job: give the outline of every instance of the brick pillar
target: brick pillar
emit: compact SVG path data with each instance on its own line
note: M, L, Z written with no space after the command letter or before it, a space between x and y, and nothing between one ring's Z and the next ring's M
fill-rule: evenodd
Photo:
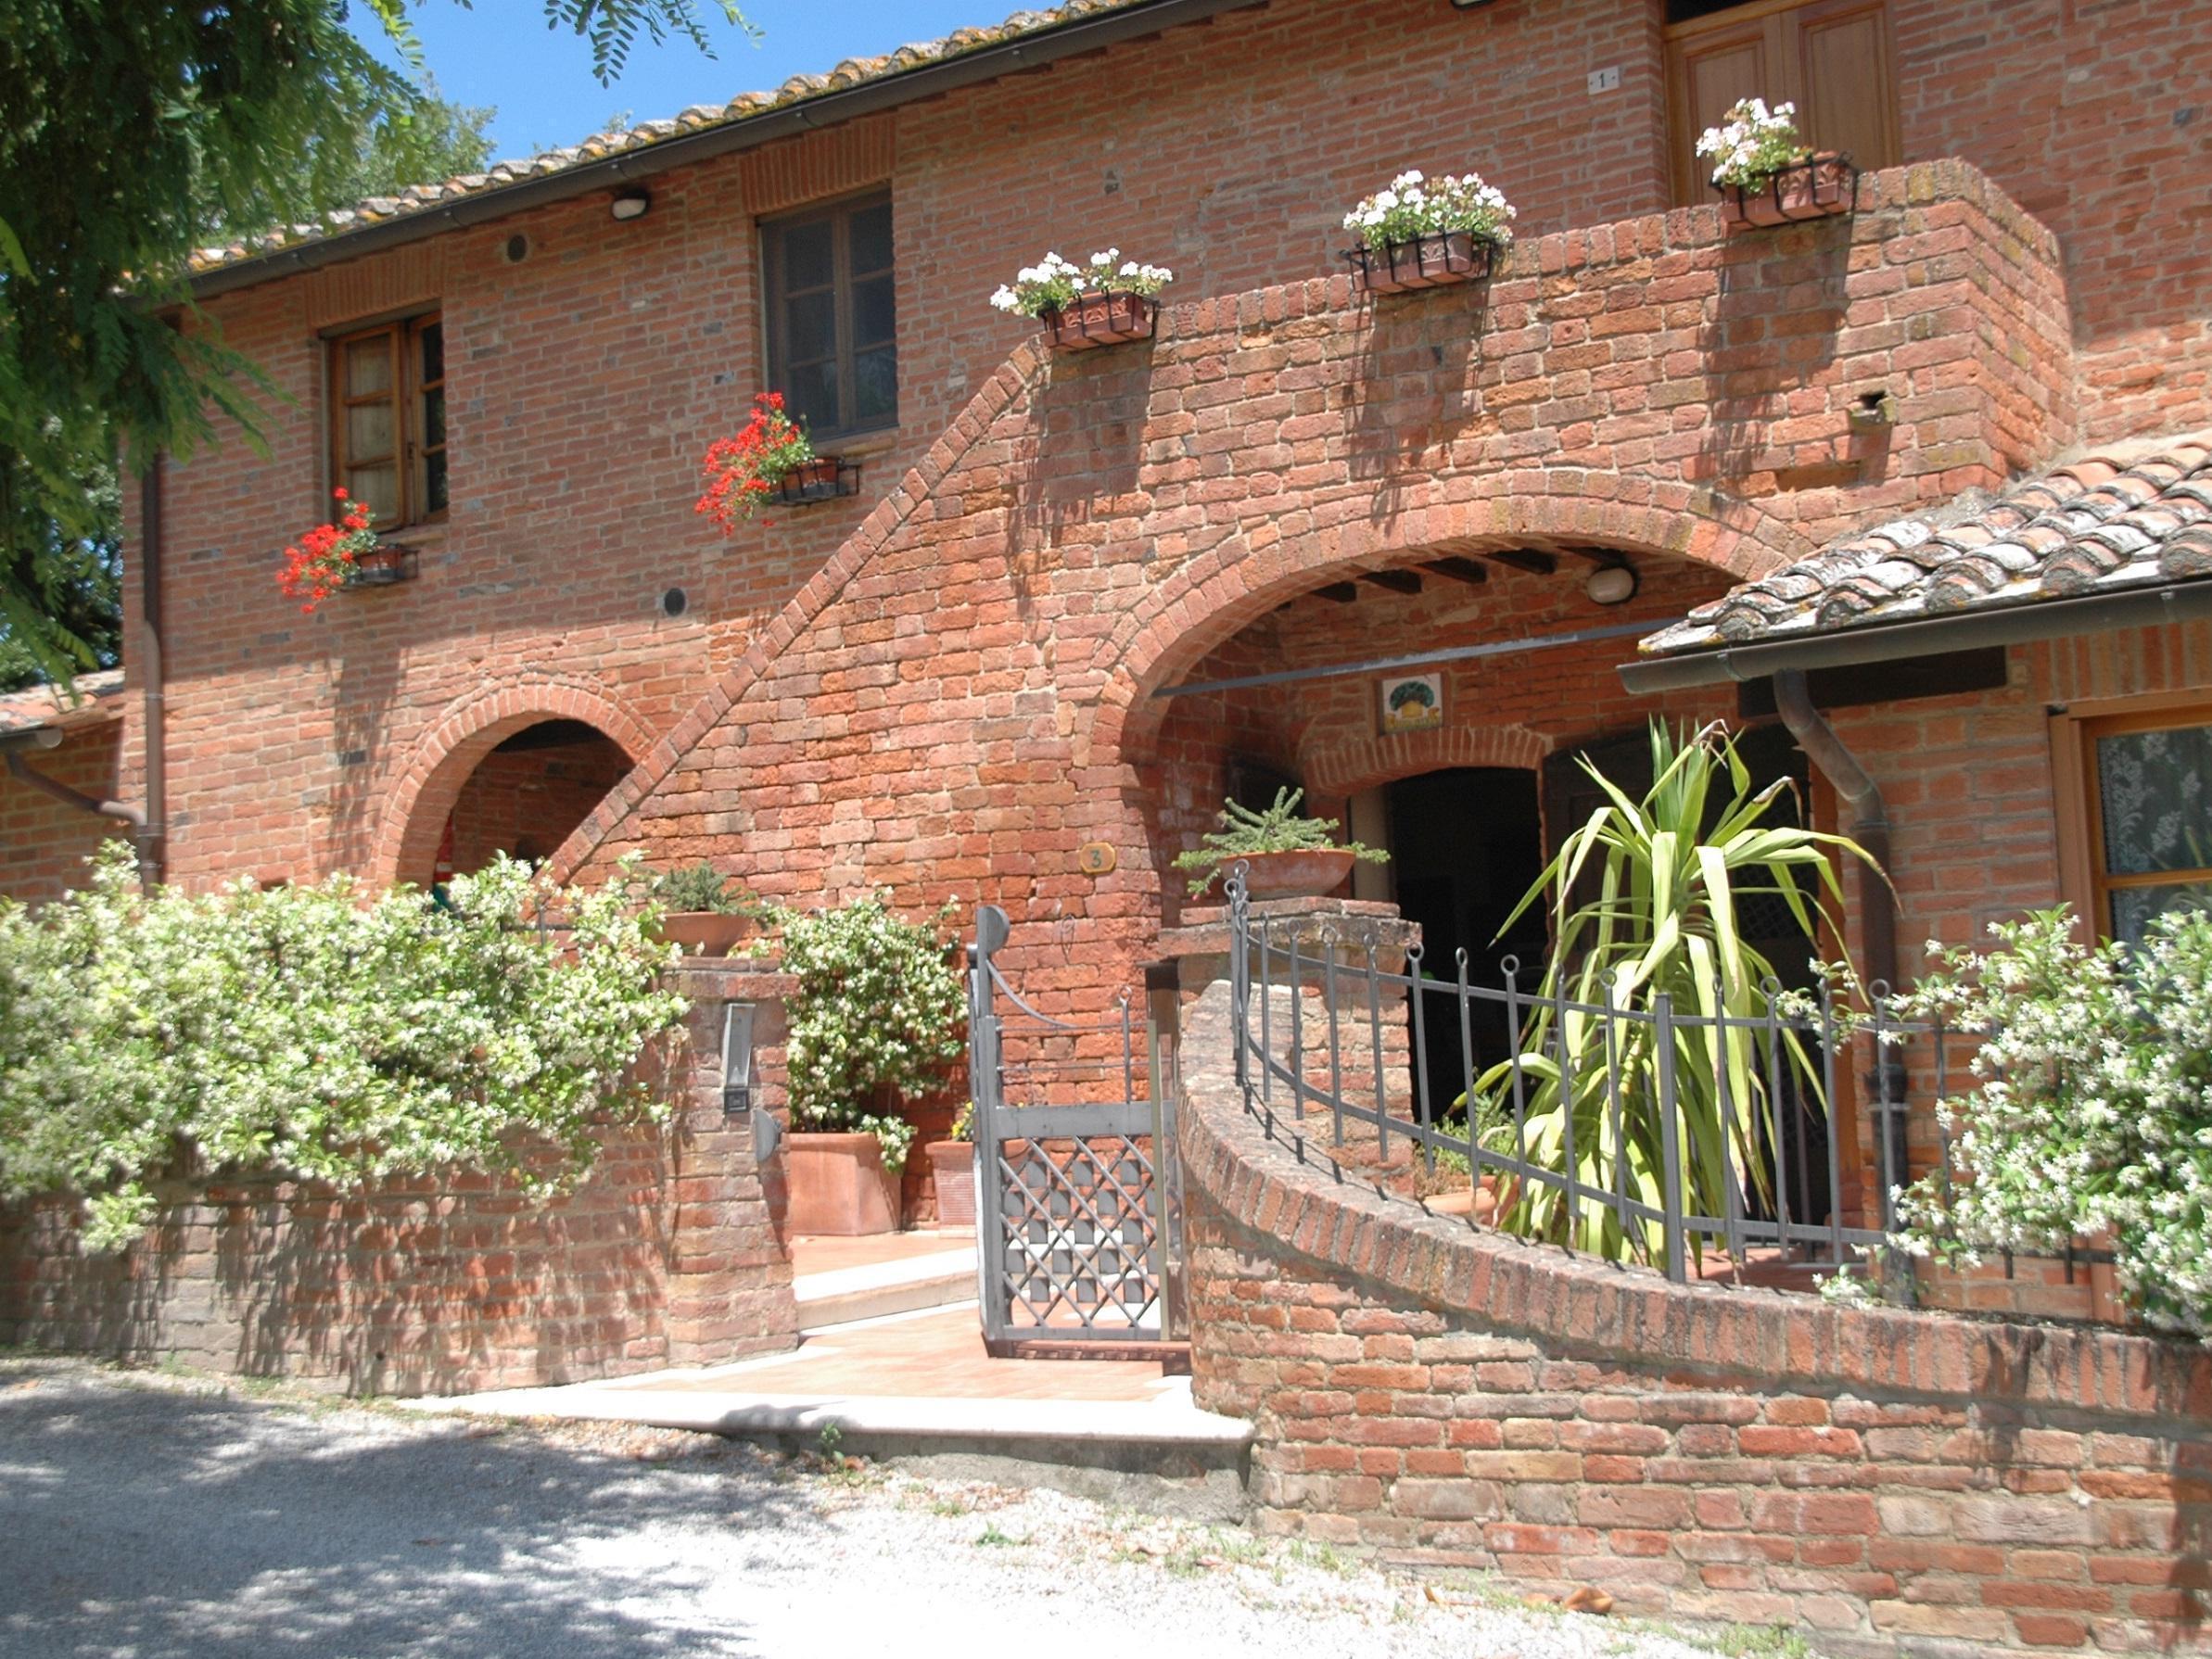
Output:
M751 1113L725 1110L722 1045L725 1004L736 1000L754 1007L753 1102L782 1117L783 1000L792 986L776 963L751 958L686 958L671 979L692 1003L688 1051L678 1063L684 1078L678 1087L667 1318L670 1366L710 1364L794 1347L797 1330L790 1260L780 1239L772 1210L781 1154L763 1171L756 1158Z

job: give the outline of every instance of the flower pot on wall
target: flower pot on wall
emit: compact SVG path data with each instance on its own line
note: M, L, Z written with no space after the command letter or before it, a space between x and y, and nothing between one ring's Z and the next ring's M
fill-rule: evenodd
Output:
M1151 298L1125 292L1083 294L1071 300L1065 308L1046 310L1039 318L1047 342L1058 349L1085 349L1151 337L1156 327L1157 301Z
M796 465L777 478L776 496L783 505L794 506L856 494L859 487L860 467L858 462L841 462L834 457L820 456Z
M1721 185L1723 218L1728 225L1753 227L1774 225L1849 212L1854 208L1858 170L1838 152L1821 152L1798 164L1776 172L1763 187Z
M783 1140L787 1197L786 1229L792 1235L852 1236L896 1232L898 1222L898 1183L884 1167L881 1144L871 1133L792 1133Z
M926 1151L933 1171L936 1202L937 1223L940 1228L973 1229L977 1222L976 1148L971 1143L960 1141L928 1142Z
M1408 240L1351 249L1344 256L1352 269L1355 288L1373 294L1394 294L1488 277L1497 251L1497 244L1465 231L1422 234Z
M686 956L718 956L728 955L731 947L748 935L753 926L752 918L740 914L697 911L667 913L660 921L659 931L662 940L679 945Z
M1225 860L1220 867L1226 879L1240 864L1245 865L1247 898L1257 900L1325 896L1347 880L1355 863L1355 854L1345 848L1291 850L1242 855Z

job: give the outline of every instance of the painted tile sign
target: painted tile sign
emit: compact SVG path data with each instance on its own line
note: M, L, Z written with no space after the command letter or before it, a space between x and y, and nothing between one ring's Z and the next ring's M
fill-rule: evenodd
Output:
M1443 722L1443 691L1440 673L1385 678L1378 682L1380 715L1380 731L1385 735L1421 731L1440 728Z

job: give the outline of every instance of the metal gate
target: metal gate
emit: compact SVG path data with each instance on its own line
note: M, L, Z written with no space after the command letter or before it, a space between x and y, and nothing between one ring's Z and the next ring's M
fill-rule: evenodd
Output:
M970 1060L977 1173L981 1318L987 1350L999 1355L1068 1345L1181 1338L1179 1169L1174 1151L1172 1051L1163 1049L1151 1020L1134 1018L1125 991L1115 1018L1091 1023L1062 1021L1040 1014L1013 992L994 959L1010 936L1004 912L981 906L969 958Z

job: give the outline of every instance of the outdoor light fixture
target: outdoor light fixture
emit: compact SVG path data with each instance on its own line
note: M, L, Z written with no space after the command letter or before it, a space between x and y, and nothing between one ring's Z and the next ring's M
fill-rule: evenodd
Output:
M1627 564L1611 564L1598 566L1590 573L1585 581L1585 591L1590 600L1601 605L1617 605L1631 599L1638 592L1639 582L1634 569Z
M651 205L651 195L643 188L633 186L617 193L612 199L610 206L611 216L617 222L634 221L645 215Z
M756 1007L752 1003L733 1001L724 1004L724 1027L721 1045L723 1109L726 1121L744 1116L748 1117L756 1164L765 1163L779 1148L782 1132L774 1116L753 1102L753 1077Z

